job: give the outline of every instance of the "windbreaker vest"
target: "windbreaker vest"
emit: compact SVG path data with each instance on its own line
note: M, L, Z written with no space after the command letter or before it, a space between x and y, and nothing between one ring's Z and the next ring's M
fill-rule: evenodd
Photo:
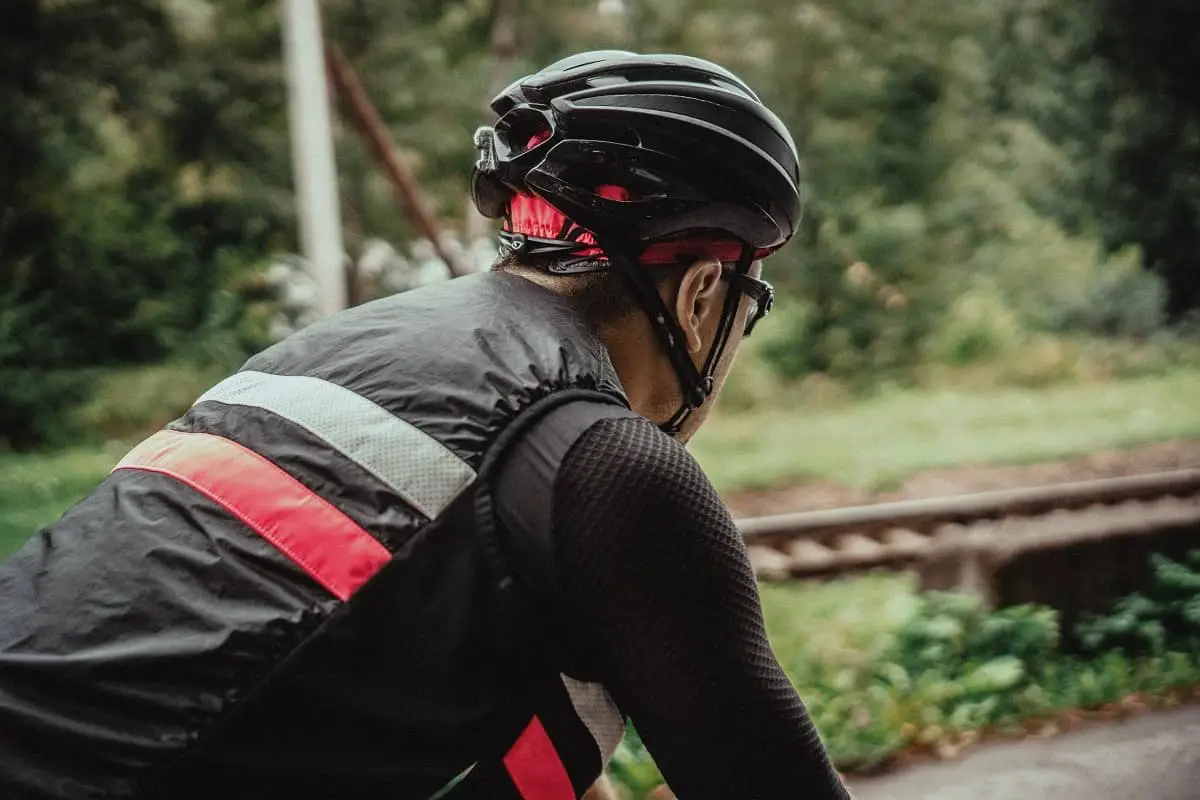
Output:
M510 575L503 544L490 519L489 474L506 446L544 412L575 399L603 400L618 414L631 413L605 350L560 298L518 277L488 272L376 301L316 323L253 358L239 371L204 394L185 416L134 448L102 486L14 559L24 568L54 575L55 561L85 540L108 596L99 600L75 584L78 631L19 639L0 628L0 686L25 674L14 649L33 648L86 667L93 730L72 730L64 748L101 755L90 775L86 759L72 766L81 782L121 797L358 797L566 800L580 796L603 769L623 734L624 718L599 684L567 676ZM70 603L66 578L31 589L42 609ZM124 712L134 721L118 733L95 733ZM123 766L106 777L102 764ZM0 693L0 727L7 713Z

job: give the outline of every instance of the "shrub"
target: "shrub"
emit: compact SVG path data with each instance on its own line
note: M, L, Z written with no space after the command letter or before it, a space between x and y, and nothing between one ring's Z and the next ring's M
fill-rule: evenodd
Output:
M71 443L78 431L69 423L69 412L87 400L93 387L92 373L82 370L47 370L0 366L0 451L7 449L26 451L41 446L63 446Z
M1039 310L1039 323L1049 331L1082 333L1117 338L1147 338L1164 328L1166 317L1167 287L1161 276L1141 268L1139 251L1131 248L1099 263L1079 286L1056 286L1046 295Z
M1018 316L992 286L980 285L956 298L925 343L925 354L928 359L938 363L959 366L997 358L1016 349L1023 339L1024 327Z
M1200 550L1196 550L1181 563L1157 554L1152 557L1152 579L1145 592L1133 594L1121 600L1111 614L1091 617L1077 625L1077 633L1083 645L1093 653L1118 652L1131 657L1160 657L1172 652L1200 657Z
M920 360L920 347L937 313L932 301L909 279L902 275L890 280L865 262L855 261L846 267L832 263L812 267L809 285L804 296L786 298L788 303L799 307L778 324L778 334L762 348L762 355L786 380L817 372L860 385L868 385L880 379L906 376Z

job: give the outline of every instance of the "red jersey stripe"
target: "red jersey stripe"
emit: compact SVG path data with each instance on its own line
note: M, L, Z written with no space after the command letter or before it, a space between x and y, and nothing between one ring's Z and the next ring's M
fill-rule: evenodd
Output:
M577 796L569 776L552 742L539 719L535 716L506 755L503 760L510 777L524 800L574 800Z
M231 440L216 435L162 430L136 446L113 470L132 469L159 473L180 481L219 504L268 541L343 602L389 561L390 552L353 520L268 459Z

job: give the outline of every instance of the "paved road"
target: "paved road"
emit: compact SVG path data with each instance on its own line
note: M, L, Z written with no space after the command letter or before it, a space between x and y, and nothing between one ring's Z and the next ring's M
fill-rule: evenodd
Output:
M1200 707L1142 715L1125 722L1093 727L1046 740L984 746L957 761L924 764L889 775L849 782L857 800L1200 800Z

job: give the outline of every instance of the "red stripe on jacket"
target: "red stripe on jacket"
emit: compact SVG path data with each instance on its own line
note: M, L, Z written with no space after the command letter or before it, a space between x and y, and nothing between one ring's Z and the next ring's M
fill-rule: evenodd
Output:
M231 440L211 434L162 430L135 447L114 469L130 469L160 473L185 484L223 507L288 557L343 602L390 560L390 552L353 520L268 459Z

